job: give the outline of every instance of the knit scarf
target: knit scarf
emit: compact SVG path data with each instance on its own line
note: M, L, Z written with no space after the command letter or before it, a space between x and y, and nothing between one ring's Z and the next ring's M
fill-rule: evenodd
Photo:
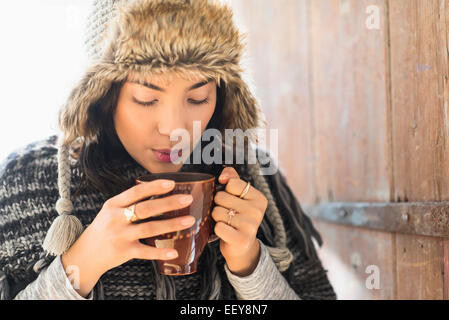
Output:
M45 255L38 244L42 242L45 232L55 216L54 210L48 210L57 196L54 191L49 192L48 181L56 181L55 170L57 151L55 147L56 136L43 143L29 145L22 155L11 156L2 173L2 189L0 193L0 212L6 219L13 220L18 217L17 221L0 225L0 243L2 250L6 250L4 245L7 240L16 245L20 245L25 234L37 234L37 241L13 249L18 254L12 256L5 251L0 251L0 299L11 299L37 276L55 257ZM250 183L267 197L269 204L257 236L269 249L271 257L297 294L303 299L335 299L335 293L317 256L312 240L313 236L321 246L322 240L309 219L302 211L299 204L287 184L284 175L279 171L274 175L261 176L258 165L245 164L238 169L240 178ZM154 261L133 260L104 274L95 287L95 299L125 299L129 298L178 299L236 299L234 291L227 279L223 268L224 262L217 241L208 245L200 258L197 275L178 277L163 276L157 273ZM94 218L97 212L93 208L100 208L106 199L102 194L81 194L74 213L86 227ZM42 212L33 213L33 220L20 221L21 211L26 208L14 204L22 200L37 207L43 205L38 199L48 199ZM201 166L185 164L180 171L208 172L218 176L222 169L222 165ZM119 169L126 173L131 181L137 176L148 172L135 162L125 164ZM28 161L39 173L31 180L26 178L30 171L25 170L24 161ZM81 173L78 167L71 166L73 181L71 187L74 188L79 181ZM18 180L33 182L33 187L26 186L23 192L14 192ZM126 279L140 279L147 281L147 288L136 282L132 293ZM34 189L45 193L42 197L30 190ZM15 170L8 170L15 165ZM193 295L185 294L192 291Z

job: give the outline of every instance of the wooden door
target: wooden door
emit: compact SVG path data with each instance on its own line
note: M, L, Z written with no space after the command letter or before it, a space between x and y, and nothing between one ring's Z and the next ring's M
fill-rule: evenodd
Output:
M440 0L229 0L241 27L248 31L249 67L255 82L254 90L266 114L269 127L279 130L279 145L279 163L286 173L288 181L306 213L313 218L314 224L323 236L324 246L318 251L339 299L449 299L449 87L448 82L449 32L449 1ZM373 280L378 274L380 282Z

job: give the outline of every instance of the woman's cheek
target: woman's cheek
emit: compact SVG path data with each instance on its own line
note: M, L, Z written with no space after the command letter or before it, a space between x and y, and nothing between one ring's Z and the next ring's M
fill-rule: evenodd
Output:
M203 131L211 119L215 110L216 103L215 101L211 101L210 104L207 105L204 112L203 113L202 125Z
M202 110L189 111L185 114L185 118L187 121L186 125L188 129L190 137L190 146L192 152L194 146L198 143L202 136L214 112L213 106L208 108L205 106L197 108ZM200 122L200 133L194 132L198 130L198 122ZM196 141L193 139L197 139Z

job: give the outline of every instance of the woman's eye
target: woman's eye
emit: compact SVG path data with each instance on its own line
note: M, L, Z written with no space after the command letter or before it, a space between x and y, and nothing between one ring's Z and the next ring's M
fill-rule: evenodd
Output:
M150 106L154 105L157 100L155 100L147 102L140 101L138 100L134 97L133 96L133 101L138 104L145 106Z
M205 99L200 101L190 99L190 102L197 105L204 104L208 103L208 98Z

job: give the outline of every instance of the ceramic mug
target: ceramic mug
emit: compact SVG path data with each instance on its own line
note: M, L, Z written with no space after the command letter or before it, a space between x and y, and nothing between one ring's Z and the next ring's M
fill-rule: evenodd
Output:
M141 176L136 179L136 183L139 184L159 179L166 179L175 181L175 185L172 191L161 195L154 195L143 200L155 199L165 197L174 194L192 194L193 200L190 205L181 209L166 212L162 214L138 221L139 223L157 220L163 220L188 215L192 216L197 220L192 227L180 231L163 234L149 238L141 239L144 244L159 248L170 248L178 250L178 257L171 260L157 260L157 265L160 273L166 275L185 275L197 272L197 262L207 243L218 240L218 238L213 231L215 224L211 215L214 206L213 201L215 194L220 190L224 189L224 185L218 184L218 178L211 174L206 173L188 172L172 172L170 173L163 173L149 174Z

